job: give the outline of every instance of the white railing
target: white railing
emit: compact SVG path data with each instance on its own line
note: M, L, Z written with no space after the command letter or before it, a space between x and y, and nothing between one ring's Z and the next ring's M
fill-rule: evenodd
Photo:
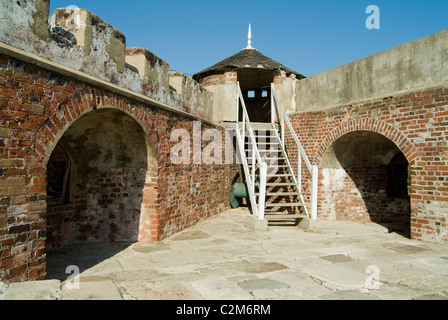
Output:
M252 209L255 216L262 220L264 219L266 189L267 169L267 163L263 161L258 149L256 141L249 118L244 100L239 83L237 85L237 107L239 103L241 103L242 109L242 124L241 133L240 130L239 123L236 123L236 131L237 145L240 159L242 163L246 179L247 186ZM249 164L245 155L245 147L246 131L248 134L251 158L251 163ZM257 177L256 173L258 167L259 169L259 176L260 178L258 187L259 191L258 204L256 200L256 189ZM248 171L250 167L252 170Z
M271 86L271 111L272 123L275 123L275 115L277 115L280 128L279 138L284 151L285 149L285 123L297 147L297 170L296 175L287 157L288 164L293 172L295 182L299 193L302 194L302 160L305 162L306 166L312 177L311 192L311 217L313 220L317 220L318 178L318 168L316 165L312 165L301 144L290 121L276 95L274 89L273 83ZM306 205L304 209L308 212Z

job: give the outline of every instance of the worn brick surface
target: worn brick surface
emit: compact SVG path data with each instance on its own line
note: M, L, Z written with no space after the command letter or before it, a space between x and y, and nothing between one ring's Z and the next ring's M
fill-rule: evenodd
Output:
M194 224L229 207L229 191L230 183L239 167L214 164L172 165L169 152L176 142L169 141L171 130L183 128L192 134L193 119L130 100L113 93L101 90L59 75L37 69L3 55L0 76L4 80L0 89L1 106L0 111L0 164L0 216L1 266L10 281L40 279L45 276L45 250L79 241L157 241ZM135 119L135 124L144 129L144 134L154 150L158 165L157 170L148 168L146 172L134 172L130 169L117 167L108 172L90 171L85 175L89 188L83 193L75 194L73 202L46 209L46 165L53 149L65 131L83 115L105 107L113 107ZM122 181L135 186L125 190ZM202 132L213 127L202 123ZM133 230L125 229L131 225Z
M446 134L448 122L448 87L435 87L430 89L418 90L375 101L350 105L345 105L324 111L291 114L291 120L311 161L318 166L331 145L339 138L348 133L363 130L379 133L396 144L405 156L411 167L410 221L412 238L434 242L446 242L448 238L448 227L447 223L448 211L448 143ZM326 193L323 187L323 176L321 170L319 189L320 193L319 204L319 214L321 218L336 218L327 216L330 206L340 205L341 215L349 219L348 212L360 211L369 219L369 213L365 207L365 199L360 194L356 199L348 197L348 192L342 192L338 195ZM297 154L289 137L289 148L293 164L297 164ZM304 170L305 185L309 187L310 181L309 174ZM305 188L308 201L309 199L309 189ZM370 172L371 176L378 177L374 173Z

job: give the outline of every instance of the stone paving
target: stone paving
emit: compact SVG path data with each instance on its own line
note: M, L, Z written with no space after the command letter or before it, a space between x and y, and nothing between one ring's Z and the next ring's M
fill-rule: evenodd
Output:
M448 245L440 245L411 240L395 232L390 233L388 228L374 223L365 223L318 221L306 230L292 226L269 226L267 231L255 231L250 227L248 211L242 209L233 209L203 221L194 226L158 243L105 243L74 246L47 255L48 280L44 281L0 285L0 300L236 300L353 300L376 299L383 300L448 299ZM65 269L71 264L80 269L79 282ZM72 287L79 283L79 289Z

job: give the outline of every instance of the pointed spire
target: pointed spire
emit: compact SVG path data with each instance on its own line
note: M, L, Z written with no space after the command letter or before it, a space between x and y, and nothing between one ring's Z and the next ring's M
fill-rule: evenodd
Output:
M252 36L251 31L251 24L249 24L248 39L248 46L244 49L254 49L251 45L251 40Z

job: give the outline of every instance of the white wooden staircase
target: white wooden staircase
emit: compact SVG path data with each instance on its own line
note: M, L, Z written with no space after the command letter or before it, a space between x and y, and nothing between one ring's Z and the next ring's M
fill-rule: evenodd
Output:
M295 221L301 218L309 217L313 219L317 219L317 181L318 171L317 167L311 165L284 110L278 101L272 86L271 91L272 123L251 123L248 116L241 90L238 85L239 95L239 101L242 105L243 115L243 121L236 124L237 151L242 164L250 202L253 213L260 219L266 219L270 221ZM305 203L302 194L302 159L303 159L312 176L311 197L310 211ZM292 166L285 148L285 130L289 130L297 149L298 163L295 171Z
M265 219L272 220L282 220L302 218L308 216L305 210L303 201L294 178L294 174L290 168L289 161L280 141L277 130L271 123L253 123L252 126L257 143L257 147L263 161L267 162L265 203L265 208L264 213ZM248 163L251 163L254 152L250 139L246 139L245 144L245 155ZM257 202L261 191L256 190L255 195ZM256 167L256 173L258 176L260 169ZM249 173L252 173L252 168L249 168Z

